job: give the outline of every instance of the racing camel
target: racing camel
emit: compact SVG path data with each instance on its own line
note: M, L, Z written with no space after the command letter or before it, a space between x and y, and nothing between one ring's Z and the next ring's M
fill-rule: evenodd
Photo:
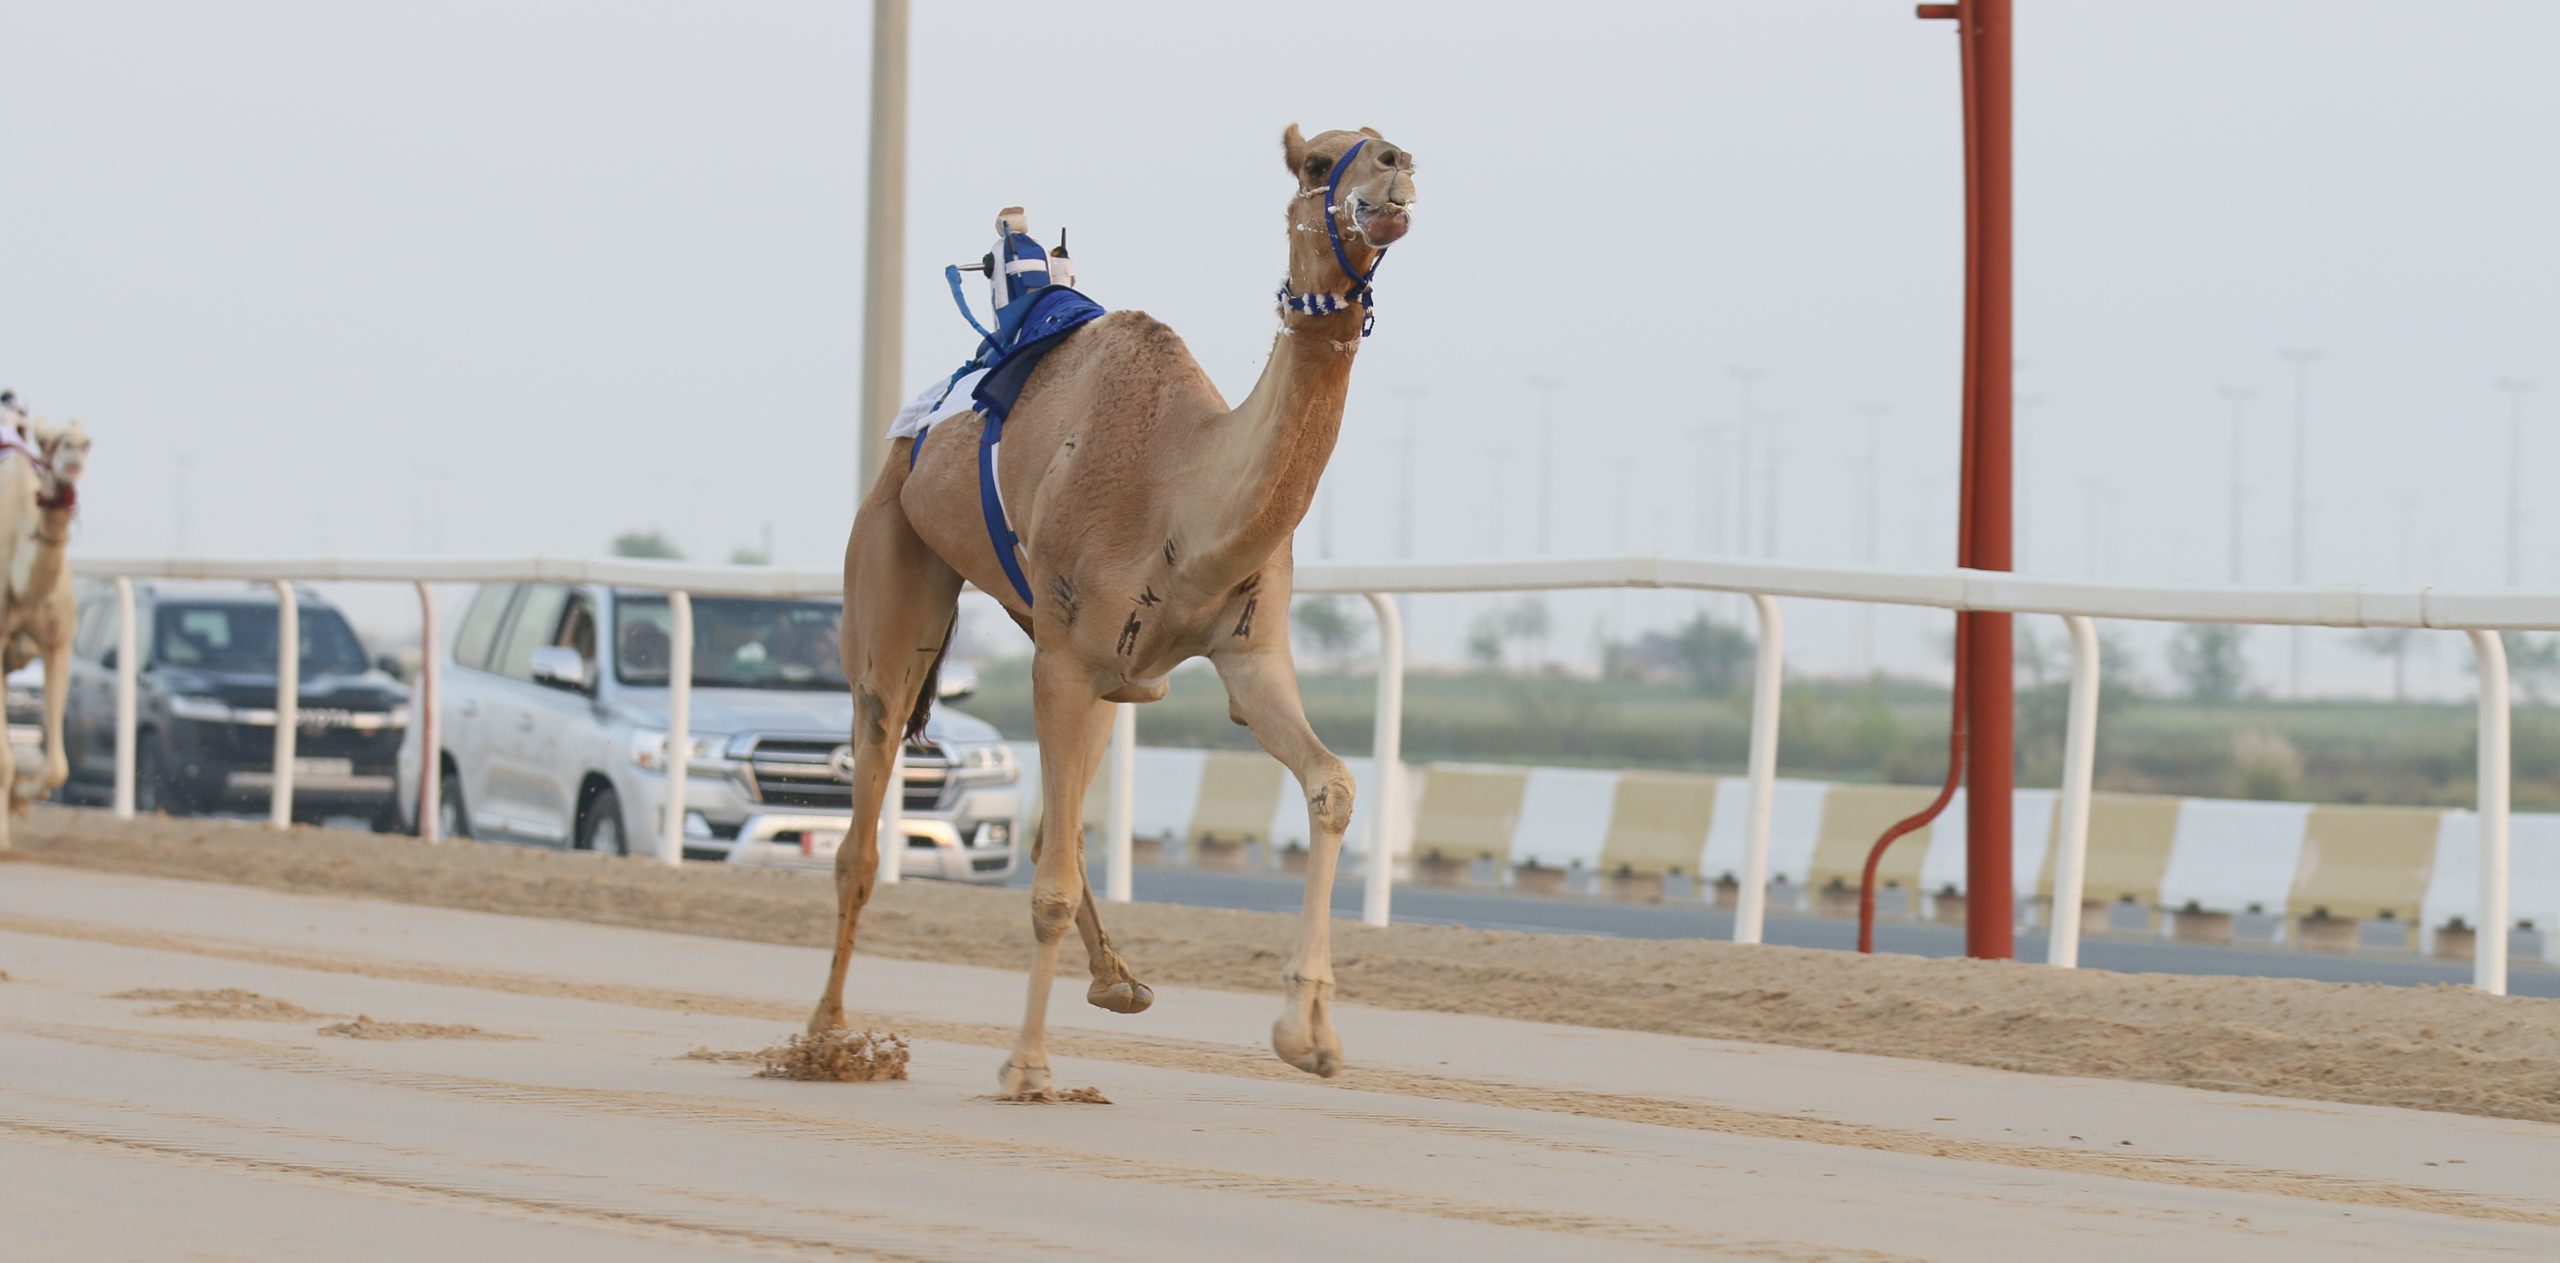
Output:
M1303 135L1293 123L1282 138L1294 190L1285 205L1287 273L1268 362L1249 396L1231 408L1173 330L1137 310L1099 315L1043 353L1006 404L958 414L892 446L851 528L844 564L843 665L854 694L852 828L835 861L839 919L830 973L808 1028L815 1035L844 1027L843 990L860 916L875 887L878 814L902 731L919 732L964 581L994 596L1033 640L1035 725L1042 765L1043 818L1031 902L1034 949L1023 1029L999 1076L1006 1095L1037 1099L1050 1095L1044 1019L1061 943L1071 923L1079 929L1091 964L1090 1003L1133 1014L1153 1001L1104 934L1085 874L1078 821L1119 703L1161 700L1177 663L1208 657L1228 692L1231 716L1296 777L1306 797L1311 839L1300 934L1281 978L1286 997L1271 1043L1284 1062L1323 1077L1337 1072L1343 1054L1329 1014L1334 989L1328 913L1338 853L1353 807L1353 780L1305 719L1289 644L1292 542L1336 443L1354 359L1370 324L1370 279L1387 247L1407 234L1415 191L1412 154L1370 129Z

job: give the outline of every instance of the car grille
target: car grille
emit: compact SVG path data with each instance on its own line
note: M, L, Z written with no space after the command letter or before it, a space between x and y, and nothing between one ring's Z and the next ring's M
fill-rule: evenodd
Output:
M807 809L850 810L851 786L837 776L832 761L842 742L784 738L760 738L748 756L758 799L766 805ZM948 761L939 753L910 745L906 752L906 780L903 806L906 811L929 812L942 809L949 788Z

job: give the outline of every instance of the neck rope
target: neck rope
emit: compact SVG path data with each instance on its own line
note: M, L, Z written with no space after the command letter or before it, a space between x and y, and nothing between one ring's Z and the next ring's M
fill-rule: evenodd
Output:
M1381 247L1366 274L1352 267L1342 241L1338 223L1339 208L1337 196L1340 182L1355 156L1366 146L1366 139L1356 143L1337 160L1323 189L1325 231L1338 266L1352 286L1342 293L1295 293L1285 277L1276 297L1285 309L1311 316L1332 314L1357 306L1364 310L1360 336L1365 339L1373 333L1375 318L1373 279L1387 252ZM1319 190L1310 189L1298 196L1314 196Z

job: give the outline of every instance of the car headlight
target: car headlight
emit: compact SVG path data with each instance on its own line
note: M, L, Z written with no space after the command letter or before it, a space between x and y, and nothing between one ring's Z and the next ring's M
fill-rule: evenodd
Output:
M631 734L629 748L633 763L649 772L664 772L667 764L667 735L664 730L638 729ZM695 735L689 737L688 772L726 771L730 765L725 757L725 747L729 739L726 735Z
M232 708L217 698L178 695L170 698L168 704L169 713L175 718L211 722L231 722L235 716Z
M965 747L956 752L951 765L957 772L992 775L1011 773L1016 765L1011 747L998 743L988 743Z

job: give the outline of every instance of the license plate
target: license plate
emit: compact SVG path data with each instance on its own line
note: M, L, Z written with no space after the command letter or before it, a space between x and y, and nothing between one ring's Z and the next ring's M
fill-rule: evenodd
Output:
M353 776L353 764L350 758L296 758L293 763L296 776L318 778L342 778Z
M832 854L840 847L846 835L846 829L804 829L801 834L801 848L804 855Z

